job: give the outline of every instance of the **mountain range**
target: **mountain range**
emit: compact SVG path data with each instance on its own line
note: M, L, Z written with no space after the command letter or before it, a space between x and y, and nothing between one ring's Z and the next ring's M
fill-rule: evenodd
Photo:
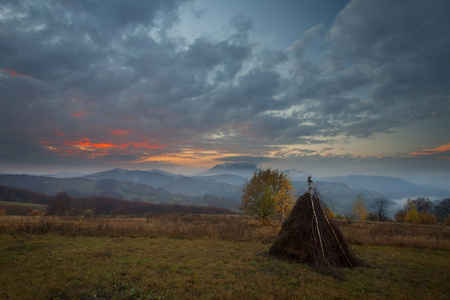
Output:
M214 166L207 171L193 176L187 176L169 173L154 169L145 171L114 169L102 172L74 177L72 173L61 173L43 176L0 174L0 185L9 186L51 195L55 195L63 190L73 197L104 196L120 199L150 202L155 203L171 203L187 205L208 206L214 206L236 210L239 205L243 186L257 168L255 164L231 163ZM361 192L366 201L366 207L370 211L376 199L382 198L388 200L388 205L394 208L394 203L391 199L420 196L445 198L450 196L450 191L409 182L397 177L353 175L349 176L329 177L318 178L315 182L317 188L324 197L327 203L339 214L346 214L350 212L353 203ZM304 173L289 169L286 173L294 175L293 184L297 191L297 197L308 190L307 177Z
M322 181L344 183L352 187L364 188L377 191L392 199L423 196L430 197L450 197L450 191L440 188L433 187L412 183L398 177L382 176L354 175L345 176L325 177L321 178Z

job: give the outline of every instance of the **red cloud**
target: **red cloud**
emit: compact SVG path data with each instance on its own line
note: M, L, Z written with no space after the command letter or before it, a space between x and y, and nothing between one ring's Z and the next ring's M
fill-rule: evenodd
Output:
M439 146L439 147L432 149L425 149L418 152L413 152L409 154L413 155L430 155L447 152L450 152L450 143L448 144ZM450 159L449 157L438 157L441 159Z
M15 71L10 69L3 69L3 71L9 73L10 76L17 77L21 77L28 78L30 77L26 75ZM2 70L1 68L0 70Z
M128 144L116 145L117 144L103 143L92 143L88 141L66 141L65 140L64 145L69 146L74 146L79 148L83 148L87 150L89 149L87 148L124 148L128 146Z
M135 131L136 130L111 130L109 131L115 135L123 135L131 133Z
M138 149L157 149L166 147L166 144L162 145L155 143L152 144L148 142L130 142L119 144L111 142L94 142L87 138L81 138L77 140L66 140L62 142L44 140L40 141L41 146L61 156L84 156L93 159L111 154L139 154L140 150ZM113 131L117 134L124 134L132 131ZM65 137L64 133L55 132L55 135Z
M84 118L85 116L89 114L89 110L86 108L79 110L71 114L71 115L76 117L80 119Z
M160 145L157 144L159 143L151 144L147 143L149 142L143 142L139 143L133 142L135 143L128 143L136 148L140 148L155 149L163 148L167 146L166 144Z

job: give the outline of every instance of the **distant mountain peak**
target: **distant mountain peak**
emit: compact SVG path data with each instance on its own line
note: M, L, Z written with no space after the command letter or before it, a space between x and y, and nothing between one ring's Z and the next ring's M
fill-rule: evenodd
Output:
M226 162L228 163L219 164L213 167L212 169L231 168L250 168L257 169L256 165L254 163L244 162L230 163Z
M230 163L226 162L228 163L219 164L215 166L204 172L197 174L199 176L224 175L222 174L236 175L248 178L252 176L254 172L258 170L257 166L253 163L245 162Z
M398 177L373 175L347 175L343 176L323 177L322 180L330 182L339 182L344 183L352 187L358 187L377 191L382 193L386 196L393 199L422 196L433 197L448 197L450 191L444 189L427 186L410 182Z
M50 174L40 175L44 177L59 178L67 178L82 177L87 175L86 173L68 172L59 172L54 174Z

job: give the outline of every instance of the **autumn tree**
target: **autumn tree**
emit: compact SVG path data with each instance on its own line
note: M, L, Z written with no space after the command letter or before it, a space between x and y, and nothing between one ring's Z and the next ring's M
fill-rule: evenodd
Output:
M405 217L407 212L403 209L399 209L395 214L395 220L398 222L404 222Z
M395 217L396 221L401 222L405 222L405 218L409 211L414 208L416 210L414 201L408 198L406 203L402 206L404 207L400 209L396 212Z
M357 200L353 203L353 211L357 220L363 220L367 218L368 214L364 204L365 200L361 192L358 196Z
M402 209L398 210L395 216L396 220L400 222L418 223L427 224L434 224L438 222L438 218L433 214L433 203L428 198L420 197L413 200L409 199L407 201L404 205Z
M239 209L248 215L255 216L263 223L267 223L270 217L279 216L283 222L292 207L295 197L295 192L290 179L287 175L279 171L268 168L269 169L256 171L250 181L245 183L241 199L242 204Z
M409 223L418 223L420 222L419 213L417 209L418 208L413 207L407 212L404 218L404 222Z

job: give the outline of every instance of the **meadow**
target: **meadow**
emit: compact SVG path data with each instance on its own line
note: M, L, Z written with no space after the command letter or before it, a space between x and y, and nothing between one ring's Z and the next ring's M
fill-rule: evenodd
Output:
M238 215L150 215L143 217L30 217L0 216L0 299L253 299L448 299L450 287L450 228L442 226L389 223L335 221L358 258L364 261L367 266L342 270L343 276L339 278L321 274L308 265L271 257L267 253L279 230L279 223L272 226L262 226L252 218Z

